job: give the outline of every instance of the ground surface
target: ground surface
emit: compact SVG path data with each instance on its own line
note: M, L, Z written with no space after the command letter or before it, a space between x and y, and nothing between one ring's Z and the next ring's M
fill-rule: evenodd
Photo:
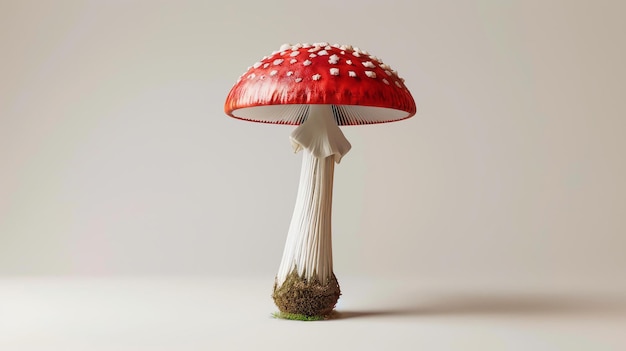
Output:
M246 279L192 278L23 278L0 278L0 350L124 350L275 349L297 345L299 350L317 349L316 340L346 349L373 350L391 349L400 350L626 350L626 300L622 291L614 287L575 292L557 287L546 287L522 289L474 289L424 283L420 285L399 280L343 279L341 297L333 320L314 322L289 321L272 318L275 308L270 297L272 282L257 278Z

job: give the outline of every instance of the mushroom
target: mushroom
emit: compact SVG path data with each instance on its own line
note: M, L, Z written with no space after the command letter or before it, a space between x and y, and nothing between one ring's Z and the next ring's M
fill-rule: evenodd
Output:
M413 116L416 112L415 102L404 82L391 67L363 50L348 45L310 44L285 44L277 51L251 66L239 79L227 96L224 109L227 115L244 120L277 124L297 125L290 137L294 152L304 151L299 188L282 258L274 284L273 299L282 314L324 318L332 312L340 295L340 288L333 271L331 235L331 213L334 167L352 147L338 126L381 123L402 120Z

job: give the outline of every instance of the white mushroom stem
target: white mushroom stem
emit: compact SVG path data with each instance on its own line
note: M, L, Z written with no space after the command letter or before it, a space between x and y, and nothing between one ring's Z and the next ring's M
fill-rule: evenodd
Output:
M350 150L351 146L336 123L330 105L312 105L309 109L309 114L305 122L296 128L291 135L291 141L295 152L304 149L303 160L297 198L281 262L276 279L277 287L280 287L290 273L295 269L300 277L309 280L316 278L321 284L326 284L333 272L331 229L332 201L334 162L339 163L342 157Z

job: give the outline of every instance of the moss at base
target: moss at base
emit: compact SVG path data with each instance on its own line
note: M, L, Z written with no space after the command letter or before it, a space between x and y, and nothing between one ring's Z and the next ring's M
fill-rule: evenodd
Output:
M299 276L295 270L288 275L284 283L279 287L275 284L272 296L282 315L301 315L305 317L326 317L332 312L340 295L340 288L334 273L325 285L315 279L310 281Z
M294 314L281 312L277 312L272 314L274 318L291 320L308 321L318 321L327 319L331 316L308 316L300 314Z

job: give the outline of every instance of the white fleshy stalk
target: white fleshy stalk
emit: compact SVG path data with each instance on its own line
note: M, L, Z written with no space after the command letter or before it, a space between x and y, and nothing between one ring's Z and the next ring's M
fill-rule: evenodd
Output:
M281 263L278 272L276 280L277 287L280 287L290 273L296 268L299 276L308 280L316 277L320 283L326 284L333 272L331 229L332 201L334 162L339 163L342 157L350 150L351 146L335 121L331 105L310 105L307 120L296 128L291 135L291 141L296 153L304 148L304 152L299 187L296 202L288 233Z

